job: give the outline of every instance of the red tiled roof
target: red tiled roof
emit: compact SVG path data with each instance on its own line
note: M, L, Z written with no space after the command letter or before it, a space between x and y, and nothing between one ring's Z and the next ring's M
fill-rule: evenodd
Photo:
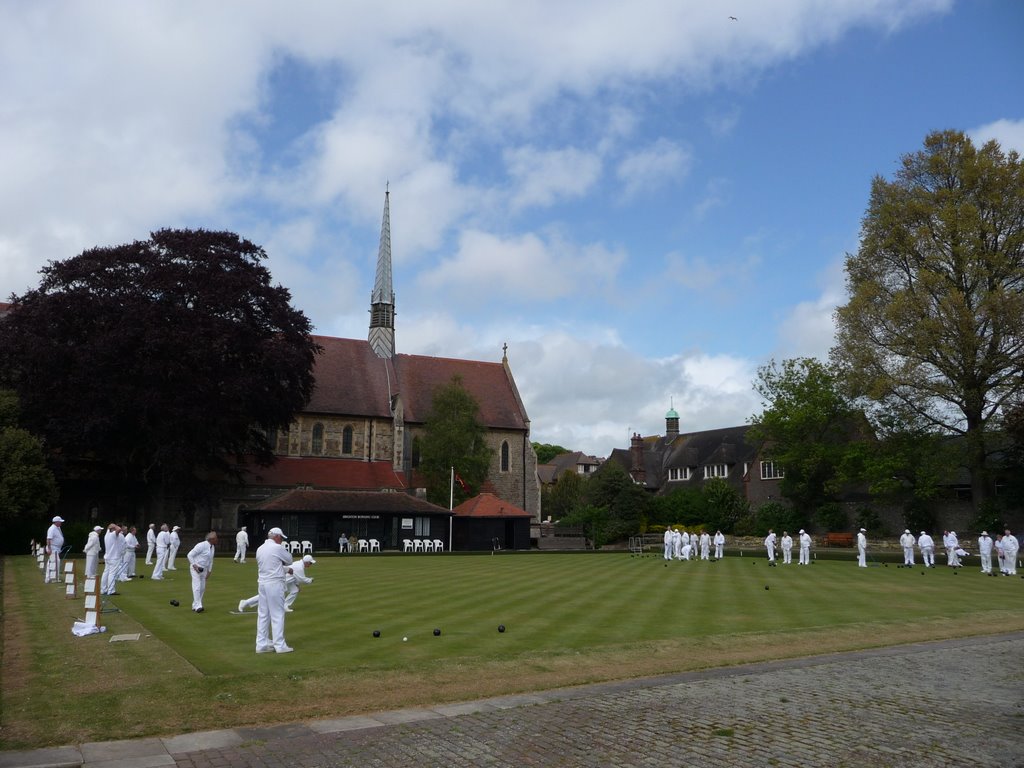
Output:
M305 412L386 418L391 417L390 398L394 395L401 395L405 420L412 423L423 423L430 412L434 391L459 375L466 390L472 394L480 408L479 418L482 425L491 428L526 429L526 417L503 364L415 355L400 354L390 361L376 357L367 341L316 336L315 341L323 347L323 353L317 357L314 370L316 386Z
M451 516L450 511L419 498L400 492L377 492L310 490L295 489L248 508L266 511L287 512L379 513L404 513L420 515L436 515Z
M279 457L271 467L248 466L246 482L252 484L287 487L304 485L315 486L319 488L364 491L378 491L384 489L404 490L406 486L402 473L395 472L390 461L376 461L370 462L352 459L305 457Z
M482 493L457 506L453 511L456 517L493 518L532 517L530 513L503 500L490 493Z

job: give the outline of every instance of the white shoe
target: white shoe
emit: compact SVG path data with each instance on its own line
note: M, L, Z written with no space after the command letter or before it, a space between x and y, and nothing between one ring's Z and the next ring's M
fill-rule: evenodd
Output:
M284 647L275 649L277 653L281 654L282 653L290 653L294 651L293 647L285 646Z
M257 654L270 653L274 652L274 648L271 646L261 648L257 648L256 651Z
M285 612L293 612L293 609L289 607L285 607Z
M245 606L245 600L241 600L238 605L238 612L240 613L244 612Z

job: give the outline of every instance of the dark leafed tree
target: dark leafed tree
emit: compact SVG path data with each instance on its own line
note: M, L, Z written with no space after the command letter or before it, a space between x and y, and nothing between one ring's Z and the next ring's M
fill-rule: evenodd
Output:
M424 424L424 433L420 442L420 468L427 481L427 496L431 502L444 506L448 506L453 468L460 482L454 482L454 504L456 505L478 493L487 475L493 452L486 442L485 430L479 422L479 405L463 385L460 377L454 376L449 383L438 388L433 395L431 411Z
M874 178L858 251L846 258L849 302L837 310L837 342L832 354L853 394L866 396L894 412L905 412L910 422L924 421L940 432L964 436L964 464L971 473L973 501L978 508L988 494L986 428L1006 402L1020 393L1024 384L1024 170L1017 152L1004 153L995 141L978 148L960 131L930 133L922 150L905 156L893 180Z
M47 465L42 444L36 437L18 426L18 407L17 398L13 391L0 389L0 521L9 521L20 518L39 518L57 501L57 487L53 474Z
M66 457L83 457L118 467L125 478L147 484L190 483L202 469L232 469L231 455L254 455L264 463L273 459L265 434L275 429L287 429L295 413L307 402L313 388L312 365L318 348L310 335L310 323L302 312L292 307L288 290L271 284L264 249L230 232L161 230L145 241L93 249L43 268L39 287L13 299L13 309L0 324L0 371L21 398L23 424Z

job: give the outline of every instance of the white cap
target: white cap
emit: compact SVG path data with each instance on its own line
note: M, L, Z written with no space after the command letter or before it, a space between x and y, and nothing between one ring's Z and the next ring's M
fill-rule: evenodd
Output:
M180 526L175 525L174 527L173 525L172 531L175 531L180 530Z
M860 528L860 532L866 532L866 529L864 528Z
M60 516L53 516L52 521L54 523L63 523L64 519Z
M981 533L981 536L987 536L989 535L986 530Z
M246 526L242 526L240 530L244 531L246 530Z
M267 535L269 539L276 536L279 536L284 539L288 538L279 527L274 527L269 530Z
M310 554L305 554L302 559L305 564L316 564L316 562Z
M800 529L799 532L801 534L805 533L804 532L804 529Z
M99 532L103 530L103 528L99 526L94 526L93 531L95 532Z

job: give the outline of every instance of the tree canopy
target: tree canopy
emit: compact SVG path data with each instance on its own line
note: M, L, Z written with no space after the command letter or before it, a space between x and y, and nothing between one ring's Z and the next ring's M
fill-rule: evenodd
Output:
M460 377L454 376L449 383L438 388L433 395L431 411L424 423L424 433L420 442L420 469L427 481L427 499L442 506L448 505L452 469L464 483L455 482L453 490L453 503L457 505L478 492L488 473L493 451L487 444L485 430L479 422L479 404L465 388Z
M43 268L40 286L12 299L14 307L0 324L0 372L20 396L23 423L65 457L85 457L118 467L127 479L148 483L192 481L200 469L231 469L230 455L252 454L265 462L273 460L266 433L287 427L309 398L313 385L312 365L319 348L310 335L311 325L302 312L292 307L287 289L271 285L264 249L230 232L164 230L153 233L151 239L118 246L95 248Z
M831 355L852 395L867 397L912 422L922 420L937 431L965 436L965 464L971 473L974 502L979 507L988 492L986 426L1024 386L1024 170L1017 152L1004 153L994 140L978 148L960 131L930 133L922 150L904 156L894 179L874 178L857 254L847 255L846 270L850 301L836 311L837 341Z

